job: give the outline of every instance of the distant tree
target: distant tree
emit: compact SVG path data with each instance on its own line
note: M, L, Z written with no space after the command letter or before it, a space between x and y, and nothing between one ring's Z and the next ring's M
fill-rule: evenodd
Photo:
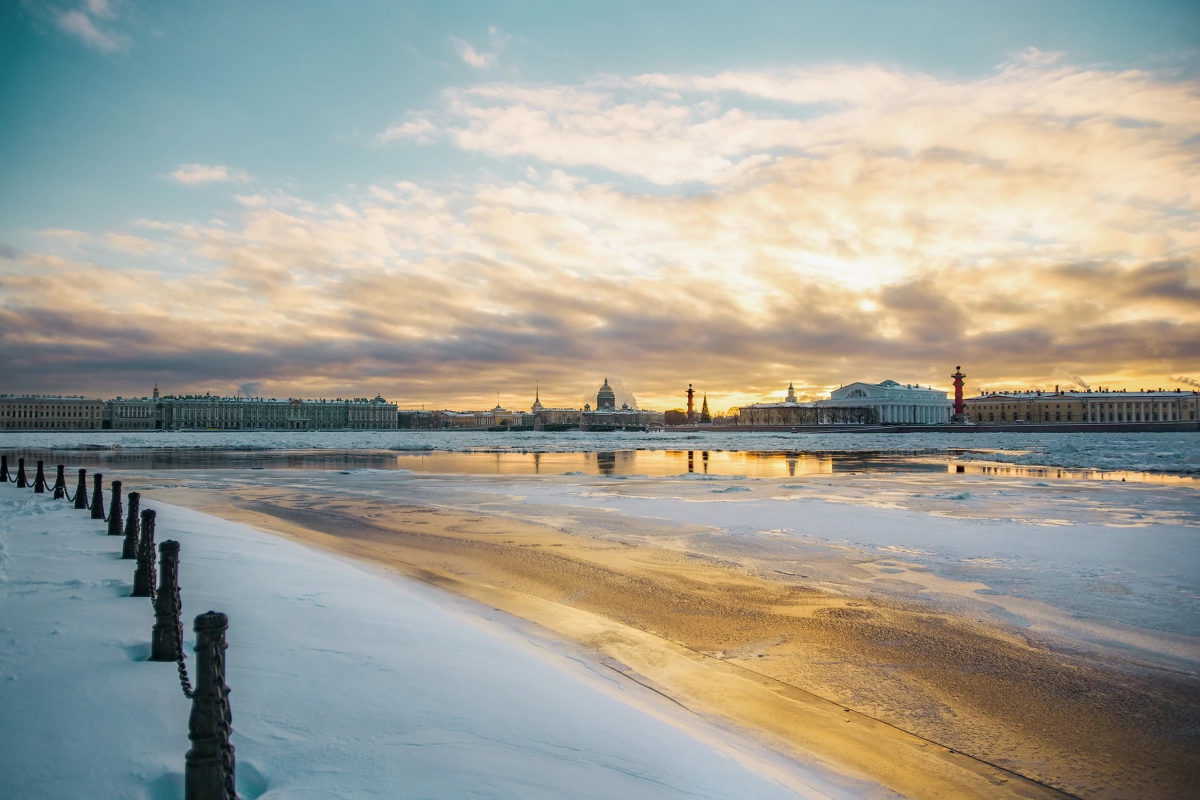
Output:
M683 425L687 424L687 414L685 410L681 409L673 409L664 412L664 424L669 426L672 425Z
M705 393L703 400L700 418L699 422L708 424L712 423L712 417L709 410L706 394Z

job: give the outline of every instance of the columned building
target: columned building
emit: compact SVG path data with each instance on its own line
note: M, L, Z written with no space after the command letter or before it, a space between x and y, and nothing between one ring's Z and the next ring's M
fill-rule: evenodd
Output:
M1117 391L1058 391L993 392L966 399L964 403L968 420L979 424L1021 422L1098 424L1103 423L1143 423L1193 421L1200 420L1200 392L1183 390Z
M806 403L798 402L792 384L788 388L787 399L777 403L761 403L744 406L739 410L738 425L843 425L908 424L936 424L949 422L954 411L946 392L913 384L902 385L891 379L877 384L857 382L832 391L829 399Z
M953 404L949 401L947 392L914 384L902 385L892 380L886 380L878 384L854 383L832 391L829 399L816 402L818 409L865 407L873 410L879 424L940 424L950 422L953 415Z
M397 404L387 402L383 397L328 400L233 398L206 395L202 396L167 396L159 402L163 430L264 430L287 431L310 430L395 430L398 424Z
M76 396L28 395L0 395L0 430L18 431L75 430L92 430L101 428L103 419L103 401Z

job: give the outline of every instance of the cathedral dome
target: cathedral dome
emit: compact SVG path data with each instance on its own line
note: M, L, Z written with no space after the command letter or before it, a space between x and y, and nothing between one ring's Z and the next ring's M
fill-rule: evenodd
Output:
M608 409L616 409L615 397L615 393L610 386L606 377L604 382L597 395L597 410Z

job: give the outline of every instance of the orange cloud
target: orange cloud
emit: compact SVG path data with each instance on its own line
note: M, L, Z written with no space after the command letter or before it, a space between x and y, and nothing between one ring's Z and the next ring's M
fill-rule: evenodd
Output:
M378 185L328 204L268 191L238 200L222 224L140 220L133 230L55 237L0 276L0 332L7 373L58 385L88 379L127 393L132 380L223 392L251 379L309 394L385 393L407 404L491 406L496 388L543 382L543 401L573 403L606 374L620 377L645 407L673 407L689 382L723 406L774 395L790 381L811 394L850 380L892 378L944 385L954 363L991 387L1054 383L1054 375L1078 375L1095 382L1165 384L1168 376L1200 374L1200 144L1200 93L1195 82L1155 74L1078 68L1033 52L978 80L958 81L868 67L615 79L579 86L496 84L448 92L444 109L410 117L415 140L436 138L516 163L522 178ZM113 247L140 257L135 270L113 255ZM769 115L747 97L784 105Z

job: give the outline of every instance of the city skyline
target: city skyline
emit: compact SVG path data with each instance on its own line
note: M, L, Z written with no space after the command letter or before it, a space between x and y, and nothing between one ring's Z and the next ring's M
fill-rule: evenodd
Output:
M1200 386L1200 53L1200 14L1185 3L984 5L852 3L833 10L813 4L674 4L577 9L535 4L208 5L188 9L94 0L60 6L31 2L0 8L0 132L7 176L0 194L0 391L115 396L158 381L167 393L385 396L403 406L490 407L489 397L527 408L539 381L545 405L579 406L607 374L644 408L677 409L688 383L720 410L782 396L790 382L809 397L857 380L947 385L954 365L965 364L969 388Z

